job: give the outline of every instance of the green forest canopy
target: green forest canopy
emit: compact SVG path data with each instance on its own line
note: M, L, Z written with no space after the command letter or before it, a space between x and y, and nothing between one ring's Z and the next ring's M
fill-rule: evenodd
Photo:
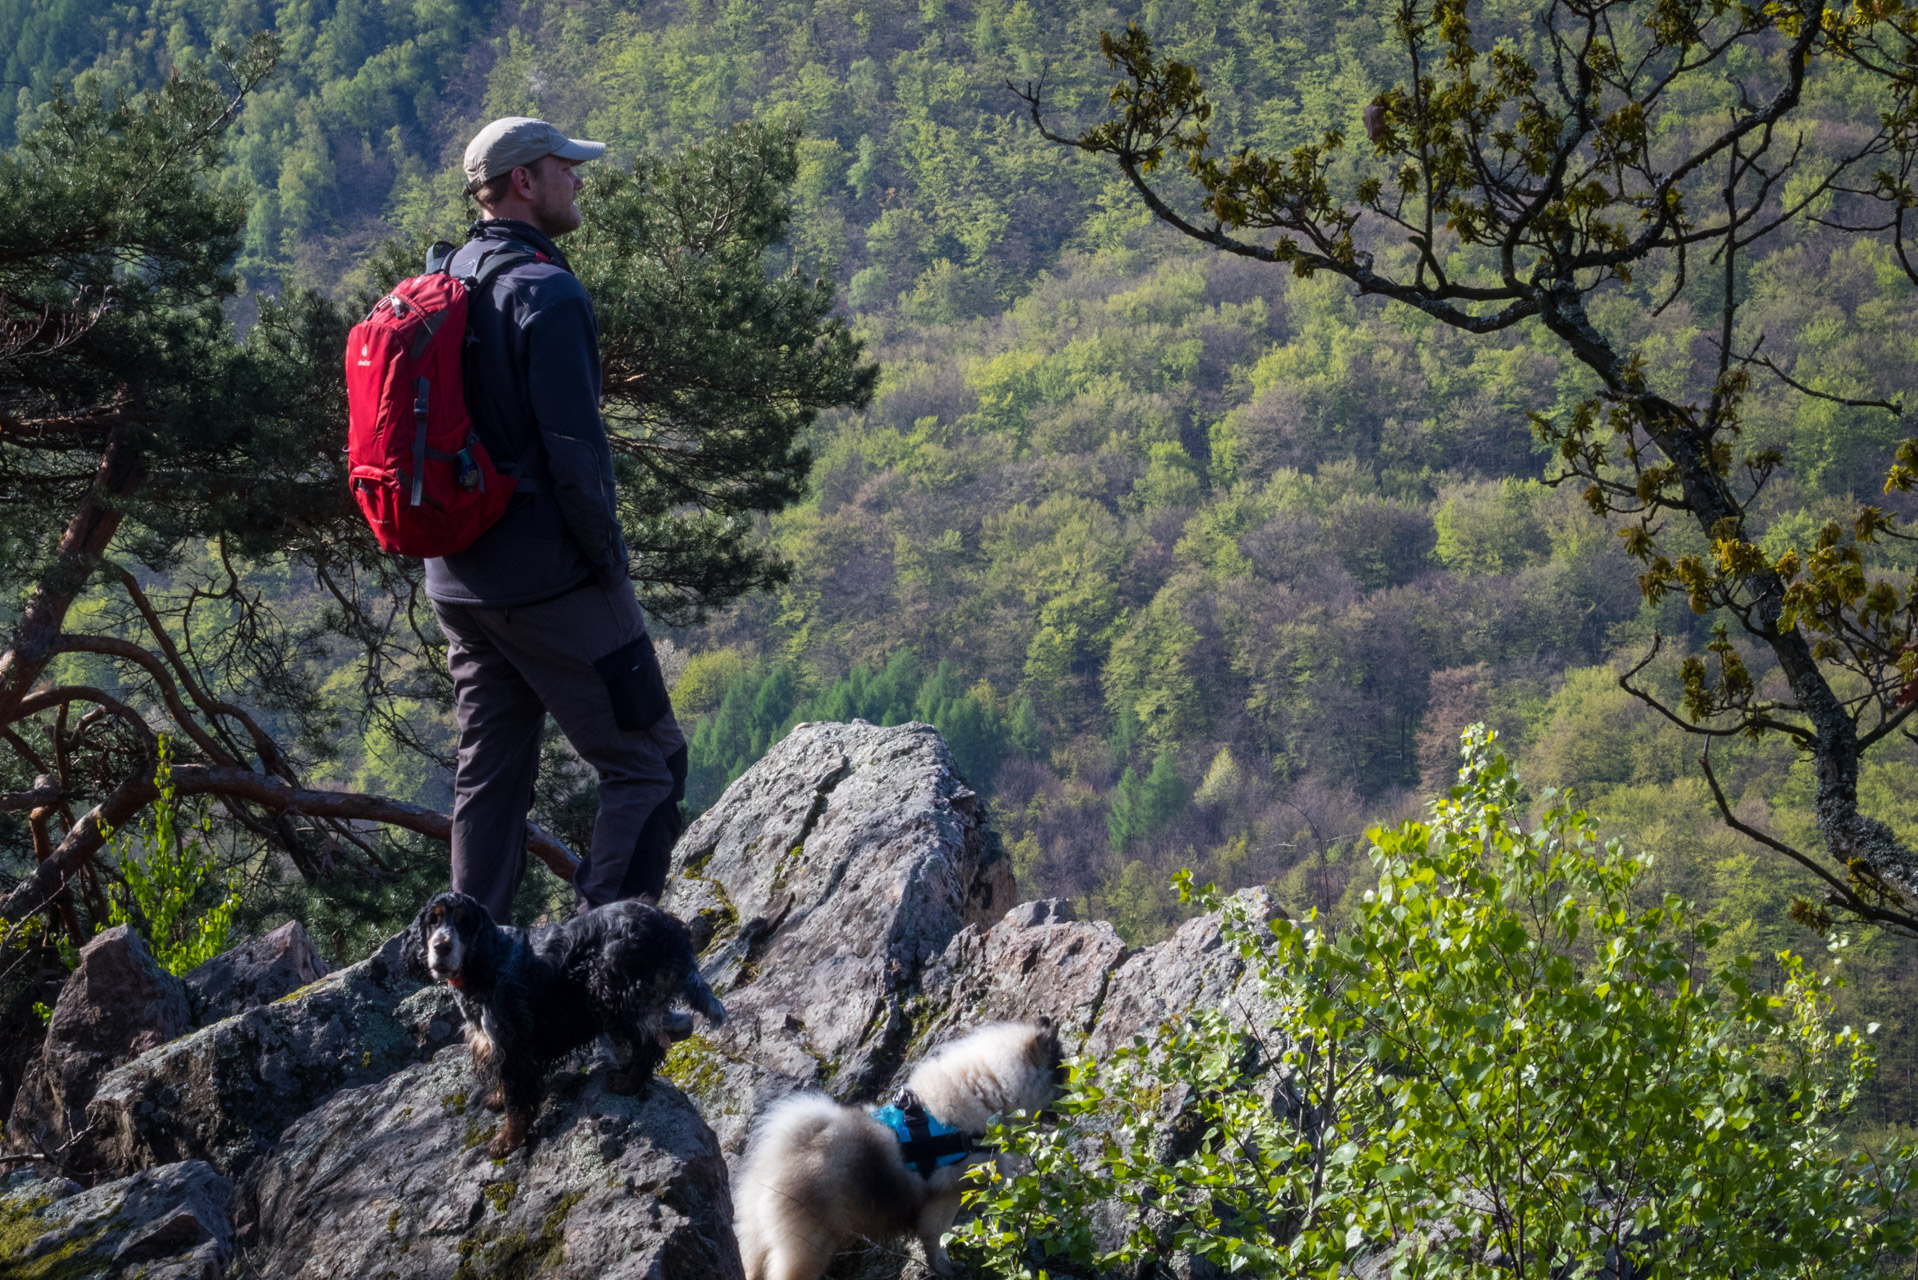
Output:
M1353 836L1449 782L1457 730L1478 719L1500 726L1534 784L1576 785L1604 819L1664 854L1647 881L1723 908L1729 947L1766 949L1795 935L1783 912L1800 879L1717 826L1687 739L1615 686L1657 631L1684 652L1704 644L1708 623L1677 598L1646 606L1617 540L1570 491L1550 489L1524 414L1574 403L1591 384L1533 328L1473 341L1326 279L1193 254L1153 227L1119 174L1039 140L1006 85L1046 74L1052 108L1090 120L1110 83L1097 35L1138 17L1167 52L1204 68L1218 135L1280 153L1333 127L1358 137L1362 110L1390 75L1385 8L1245 0L1110 8L993 0L476 4L439 0L301 4L0 0L0 44L17 97L0 133L10 143L57 80L89 68L148 85L184 56L267 24L285 41L281 70L244 108L220 183L248 206L238 271L254 293L350 280L383 241L458 230L457 156L469 131L494 114L536 112L633 158L766 114L802 124L789 260L835 277L883 379L870 408L820 421L811 496L766 527L792 569L787 583L673 637L685 661L677 699L695 739L694 798L704 803L792 723L826 714L935 718L992 796L1026 891L1072 895L1144 939L1178 918L1165 880L1181 864L1229 885L1271 880L1289 903L1334 906L1354 882ZM1798 381L1848 394L1911 384L1914 297L1883 240L1808 229L1741 269L1745 312ZM1785 471L1765 495L1766 545L1781 550L1875 491L1900 431L1888 415L1758 388L1746 408L1747 432L1784 449ZM1730 743L1715 758L1741 815L1813 848L1807 768L1782 746ZM1694 293L1653 314L1649 279L1607 294L1595 318L1649 352L1654 375L1683 382L1705 366L1706 320ZM346 740L327 777L434 803L445 779L382 739ZM1869 945L1855 950L1853 997L1893 1024L1882 1068L1908 1088L1917 1051L1899 1025L1904 967ZM1870 761L1862 787L1868 808L1910 839L1914 757L1906 743ZM1871 94L1836 80L1814 84L1809 111L1836 126L1875 108Z

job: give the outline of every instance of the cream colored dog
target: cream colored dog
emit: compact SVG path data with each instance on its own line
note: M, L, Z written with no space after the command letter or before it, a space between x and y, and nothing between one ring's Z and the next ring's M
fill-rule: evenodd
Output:
M776 1101L757 1123L734 1187L735 1227L747 1280L818 1280L836 1252L858 1237L886 1239L916 1234L932 1269L944 1276L957 1270L940 1243L961 1206L960 1180L973 1155L943 1163L924 1174L909 1166L898 1134L869 1111L844 1106L820 1093L806 1091ZM936 1122L974 1138L984 1134L995 1117L1021 1110L1039 1111L1055 1097L1061 1076L1058 1036L1049 1018L1033 1023L991 1023L939 1048L911 1072L906 1087Z

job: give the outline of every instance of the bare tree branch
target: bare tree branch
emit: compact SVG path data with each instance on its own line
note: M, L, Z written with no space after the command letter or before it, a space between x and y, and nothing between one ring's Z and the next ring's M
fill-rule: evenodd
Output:
M280 814L383 823L445 842L451 839L451 818L446 814L381 796L300 788L248 769L226 766L177 765L172 768L172 785L179 796L207 795L242 799ZM159 790L149 775L134 775L123 780L112 793L81 817L47 859L38 864L34 873L0 901L0 920L16 921L44 909L65 884L103 845L109 831L117 829L158 798ZM570 851L530 821L526 825L527 849L569 883L579 862Z

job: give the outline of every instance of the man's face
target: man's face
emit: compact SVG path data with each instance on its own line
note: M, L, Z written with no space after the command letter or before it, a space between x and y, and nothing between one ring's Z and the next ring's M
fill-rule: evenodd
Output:
M577 162L548 155L526 168L531 180L531 221L547 235L557 237L578 228L582 220L576 201L584 182L576 172Z

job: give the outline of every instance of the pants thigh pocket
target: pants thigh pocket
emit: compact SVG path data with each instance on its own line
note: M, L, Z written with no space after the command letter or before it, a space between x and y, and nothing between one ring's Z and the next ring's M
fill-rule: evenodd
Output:
M670 710L670 702L650 637L643 635L591 664L606 686L616 725L621 731L645 731L655 724Z

